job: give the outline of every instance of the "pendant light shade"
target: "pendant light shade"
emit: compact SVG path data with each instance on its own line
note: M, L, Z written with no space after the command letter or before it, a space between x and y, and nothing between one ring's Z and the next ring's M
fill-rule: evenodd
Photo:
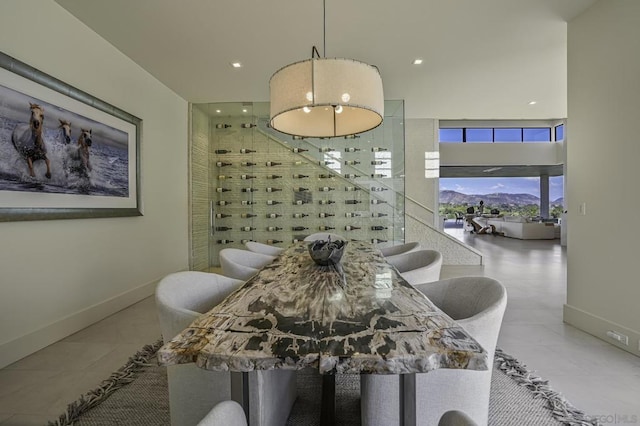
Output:
M360 133L373 129L382 123L384 114L384 97L381 77L377 68L357 60L333 58L313 58L286 66L274 73L270 80L270 126L283 133L306 137L336 137Z

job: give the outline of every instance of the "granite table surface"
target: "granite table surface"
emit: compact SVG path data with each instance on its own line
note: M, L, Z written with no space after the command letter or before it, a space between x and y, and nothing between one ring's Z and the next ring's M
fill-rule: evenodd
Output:
M317 266L308 254L307 242L294 243L242 286L160 349L157 356L160 364L169 365L195 362L198 366L209 370L246 372L255 370L316 368L322 374L349 373L398 374L427 372L439 368L488 369L487 352L455 322L431 303L424 295L402 279L394 267L387 263L378 249L368 242L348 241L340 266Z

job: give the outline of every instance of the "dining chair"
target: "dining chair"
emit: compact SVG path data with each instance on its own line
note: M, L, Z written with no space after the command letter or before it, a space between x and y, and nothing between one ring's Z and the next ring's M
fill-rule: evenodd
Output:
M416 418L420 426L430 426L438 424L439 419L448 411L455 410L463 411L473 421L479 425L487 425L488 419L490 388L494 353L507 301L506 289L499 281L486 277L461 277L414 285L439 308L453 319L471 335L487 351L488 361L488 369L483 371L460 369L438 369L425 373L416 373ZM379 426L397 423L399 416L398 376L369 374L361 376L361 409L362 425Z
M263 267L275 259L275 256L268 255L240 249L232 248L226 248L219 251L219 260L222 271L222 275L233 278L245 281L254 275Z
M303 241L308 241L309 242L319 240L329 240L329 239L333 241L338 240L346 240L346 238L342 236L337 234L324 232L319 232L321 233L316 233L309 235L303 239L305 240Z
M461 411L455 410L451 410L443 414L438 423L438 426L477 426L477 423L470 418L467 414Z
M419 242L410 242L403 244L386 247L380 249L381 253L386 257L397 255L419 250L422 248Z
M247 241L244 246L249 250L256 253L264 254L272 256L276 256L280 254L284 251L284 248L277 247L270 245L257 242L253 241Z
M411 284L415 284L436 281L440 279L440 274L443 261L442 254L436 250L429 250L423 249L402 254L386 257L386 261L395 267L403 278Z
M202 314L207 312L217 305L245 282L216 274L192 271L185 271L171 274L163 278L157 286L155 295L162 337L166 343L186 328ZM216 372L203 369L191 363L167 366L170 414L172 426L194 426L209 413L216 403L231 399L231 377L229 372ZM296 396L296 377L294 371L279 370L249 372L249 399L251 424L265 426L285 423Z
M228 400L216 404L212 410L196 425L199 426L247 426L247 420L245 414L241 405L232 400Z

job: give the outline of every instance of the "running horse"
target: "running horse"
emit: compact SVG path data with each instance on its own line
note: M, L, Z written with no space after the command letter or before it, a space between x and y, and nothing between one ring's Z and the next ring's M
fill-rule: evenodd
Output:
M81 128L81 132L77 144L78 149L81 160L86 174L86 171L91 171L92 169L89 159L89 148L92 144L92 129L87 130Z
M61 129L60 139L61 138L63 144L68 145L71 141L71 123L68 121L59 119L60 124L58 129Z
M42 135L44 112L43 108L36 104L30 102L30 107L31 115L29 124L23 123L17 125L12 134L12 142L15 148L18 152L27 162L30 176L35 177L33 166L33 161L41 160L45 161L47 170L45 176L51 179L50 162L47 156L47 150Z

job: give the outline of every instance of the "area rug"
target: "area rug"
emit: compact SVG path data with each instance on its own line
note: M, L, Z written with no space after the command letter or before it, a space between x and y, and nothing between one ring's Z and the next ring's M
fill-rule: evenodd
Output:
M154 355L162 344L160 340L151 345L147 345L97 388L90 391L69 405L67 411L57 419L49 422L47 426L110 426L117 425L140 426L170 426L166 372L165 368L157 365ZM552 389L548 382L532 374L525 365L497 348L494 363L494 372L492 378L489 420L489 426L548 426L569 425L574 426L599 425L597 421L574 407L560 394ZM319 375L299 372L298 377L298 396L286 426L319 426L320 400L318 396L321 386ZM343 426L360 426L359 379L358 375L337 375L336 380L337 424Z

